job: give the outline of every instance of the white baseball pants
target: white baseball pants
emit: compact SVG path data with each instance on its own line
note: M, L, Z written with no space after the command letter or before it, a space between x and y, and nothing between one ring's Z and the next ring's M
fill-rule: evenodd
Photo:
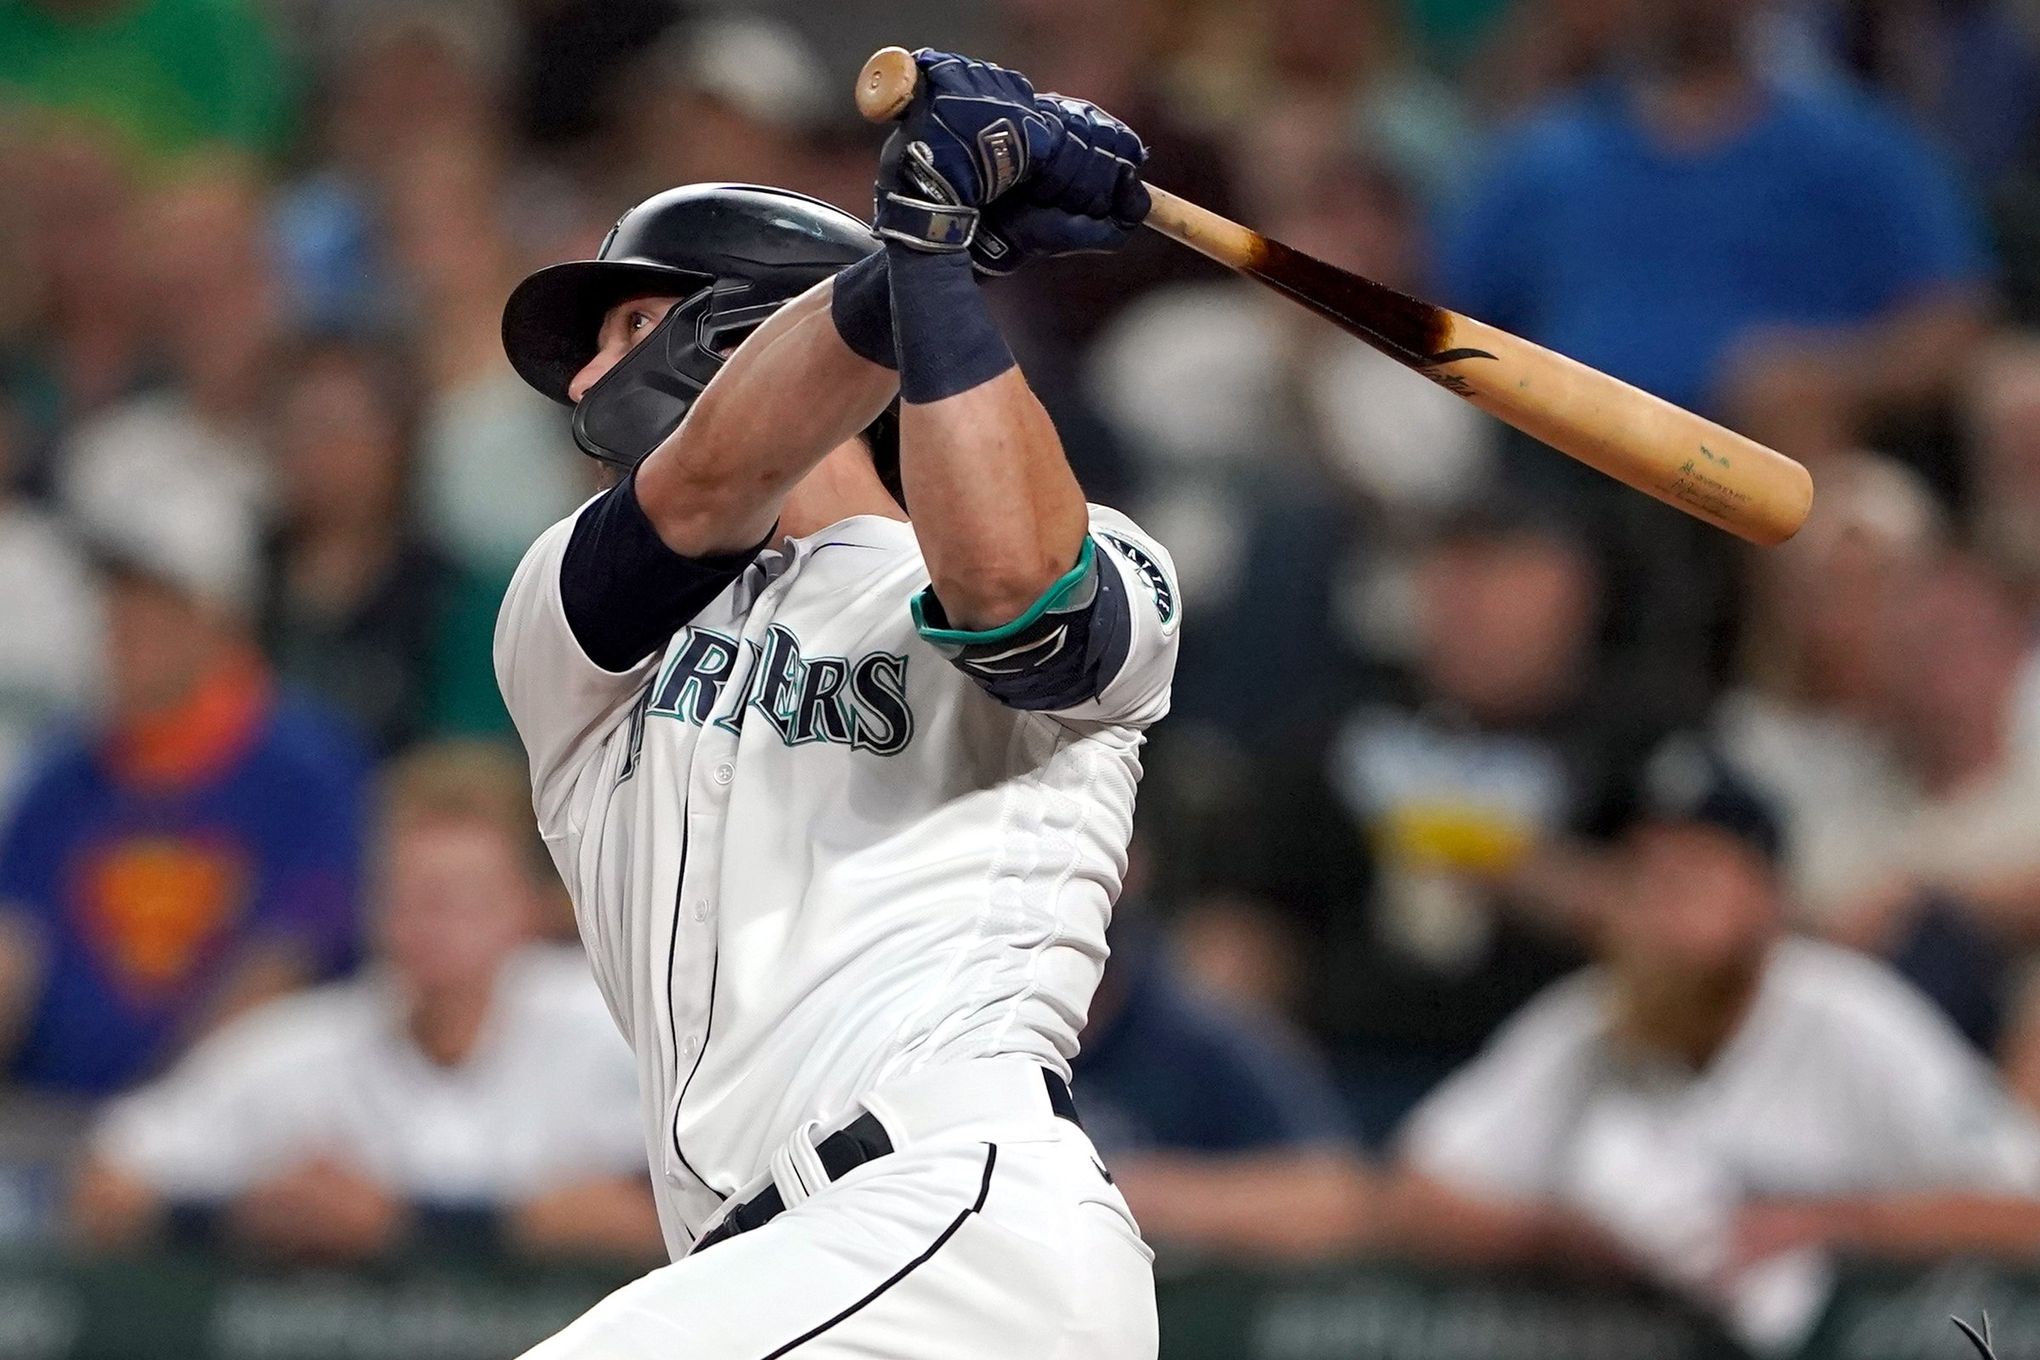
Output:
M883 1088L864 1103L884 1123L895 1148L807 1196L797 1177L776 1177L790 1207L765 1225L707 1247L618 1290L561 1333L528 1352L524 1360L1115 1360L1155 1360L1158 1344L1151 1254L1082 1130L1050 1114L1037 1067L1004 1059L925 1071ZM739 1203L767 1183L763 1179L731 1200Z

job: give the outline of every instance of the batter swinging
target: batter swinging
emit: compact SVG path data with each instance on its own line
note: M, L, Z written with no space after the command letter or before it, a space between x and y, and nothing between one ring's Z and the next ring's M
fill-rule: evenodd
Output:
M1067 1068L1106 954L1106 925L1125 865L1143 730L1166 712L1180 617L1169 555L1121 514L1086 504L1056 434L985 309L976 273L1005 273L1038 256L1117 247L1147 210L1138 138L1090 105L1046 96L1001 68L924 51L922 94L881 158L875 226L786 191L724 184L673 189L626 213L596 259L543 269L515 290L505 314L506 348L527 381L575 407L576 442L614 469L614 484L536 542L511 584L495 638L499 682L530 756L539 824L571 895L600 986L637 1056L660 1215L676 1262L621 1289L531 1357L629 1357L1145 1360L1157 1351L1150 1254L1074 1114Z

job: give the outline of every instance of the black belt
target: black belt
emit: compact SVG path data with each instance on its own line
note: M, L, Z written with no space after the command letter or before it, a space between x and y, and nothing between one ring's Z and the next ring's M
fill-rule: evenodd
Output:
M817 1155L832 1184L857 1167L895 1151L890 1138L877 1116L867 1112L839 1131L828 1136L816 1145ZM784 1211L786 1206L777 1185L769 1185L752 1198L730 1209L720 1223L696 1242L694 1252L766 1224ZM1075 1103L1068 1084L1056 1073L1043 1067L1042 1072L1052 1114L1073 1123L1079 1123Z

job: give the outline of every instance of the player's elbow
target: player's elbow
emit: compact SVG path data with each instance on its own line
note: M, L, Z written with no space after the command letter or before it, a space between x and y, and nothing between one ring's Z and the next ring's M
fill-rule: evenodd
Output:
M675 553L694 558L722 556L752 548L771 527L770 501L740 476L712 466L689 467L678 459L648 459L638 472L637 492L641 506L661 541Z
M931 583L953 629L976 632L997 629L1015 621L1034 607L1068 570L1071 564L1044 553L1027 552L996 557L931 572Z

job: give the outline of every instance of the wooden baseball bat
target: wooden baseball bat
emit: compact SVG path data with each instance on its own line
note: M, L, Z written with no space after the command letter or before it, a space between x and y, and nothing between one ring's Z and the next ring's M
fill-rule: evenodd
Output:
M1487 324L1341 270L1151 185L1152 206L1145 225L1285 295L1441 386L1548 445L1686 513L1762 546L1790 539L1810 514L1813 488L1805 466L1746 437L1593 368ZM918 84L919 70L908 51L892 46L875 53L859 76L856 93L860 113L874 122L893 121L906 111Z

